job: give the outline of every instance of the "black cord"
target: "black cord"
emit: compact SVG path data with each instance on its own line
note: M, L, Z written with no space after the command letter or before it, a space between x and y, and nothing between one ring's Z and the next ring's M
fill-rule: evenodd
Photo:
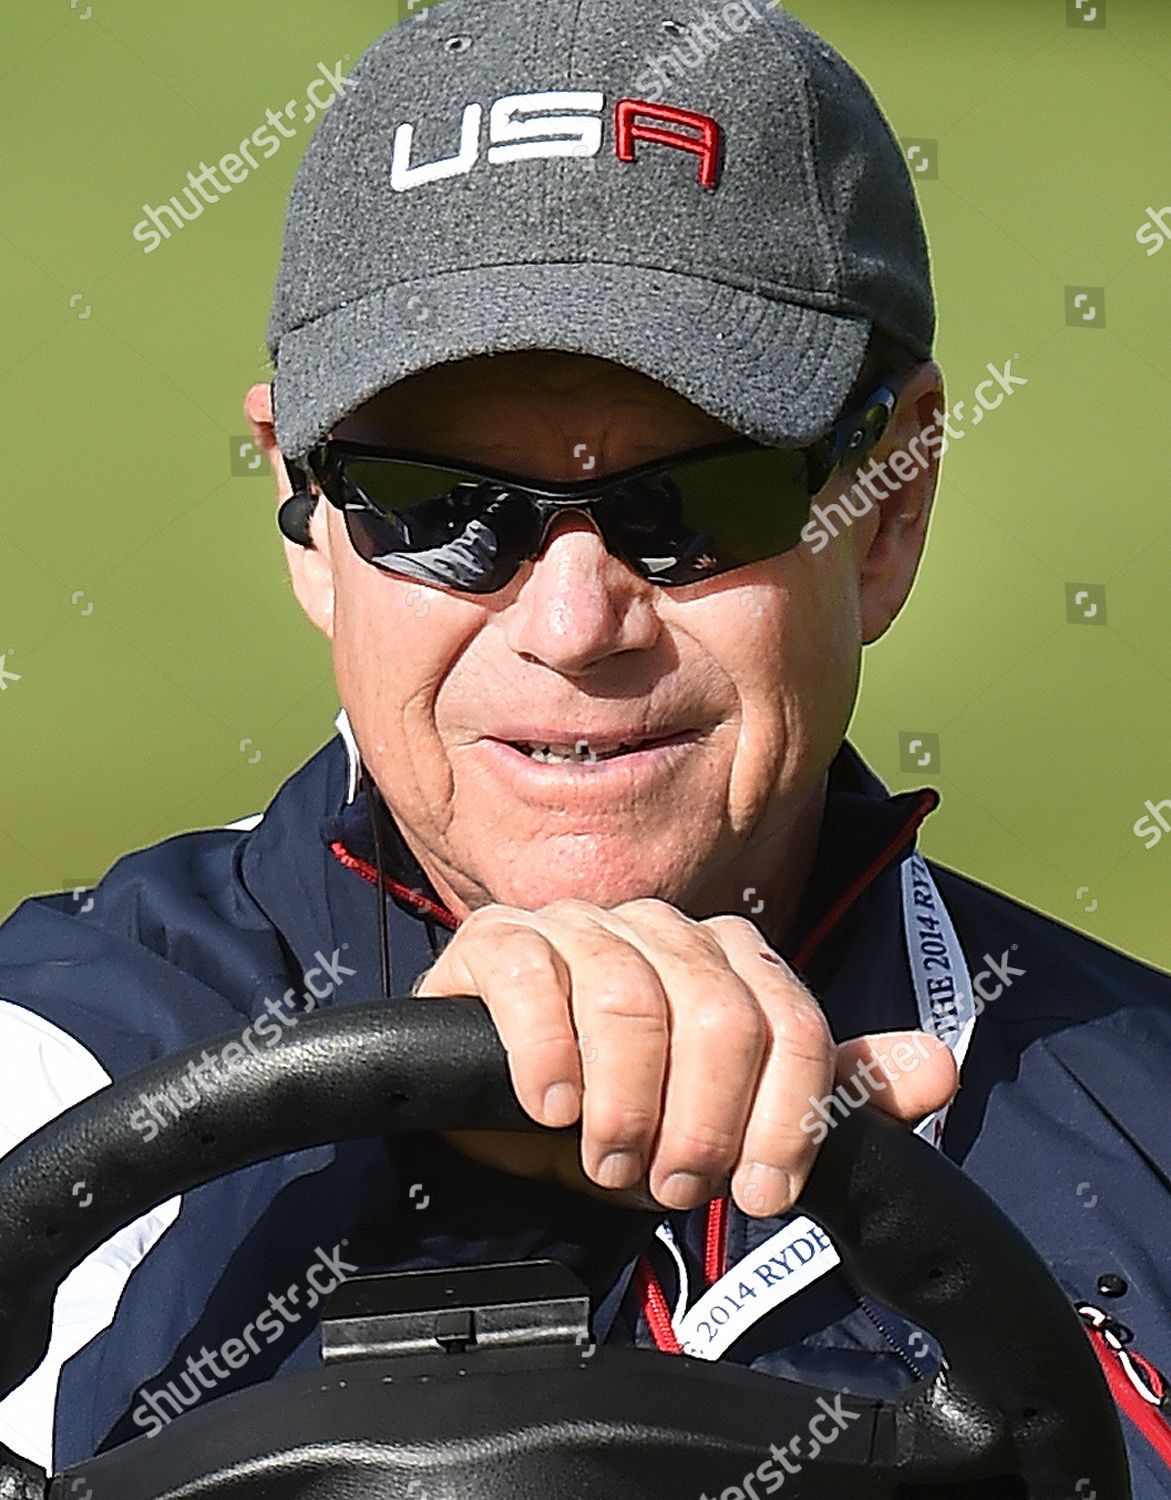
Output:
M359 756L360 777L365 792L370 813L377 877L378 917L381 984L383 998L390 1000L390 963L382 839L378 816L378 801L380 793L361 756Z

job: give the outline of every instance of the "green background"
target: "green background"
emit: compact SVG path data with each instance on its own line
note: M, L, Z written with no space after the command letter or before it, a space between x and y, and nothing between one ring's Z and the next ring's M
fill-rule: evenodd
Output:
M396 16L395 5L364 0L164 5L148 0L5 0L0 27L0 85L4 362L0 655L9 678L0 694L0 917L31 893L93 883L119 855L186 829L218 825L254 812L330 736L337 705L327 645L301 615L287 581L268 478L231 473L244 389L268 373L263 338L287 193L309 130L150 257L131 236L145 202L160 204L264 121L264 110L302 96L319 63L351 65ZM1131 829L1149 800L1171 799L1167 430L1171 245L1150 257L1135 238L1149 208L1171 203L1171 11L1164 0L1100 0L1091 21L1068 0L883 0L798 0L795 10L845 52L870 81L901 138L935 143L919 185L934 254L941 318L939 352L953 402L1009 357L1030 383L948 453L925 565L902 619L869 653L852 738L893 790L931 783L943 796L922 840L926 853L1134 955L1171 967L1171 835L1149 850ZM1068 585L1105 589L1105 624L1069 620ZM1067 287L1106 290L1092 322L1067 323ZM906 738L938 735L937 764L904 770ZM695 8L662 0L661 13L688 23Z

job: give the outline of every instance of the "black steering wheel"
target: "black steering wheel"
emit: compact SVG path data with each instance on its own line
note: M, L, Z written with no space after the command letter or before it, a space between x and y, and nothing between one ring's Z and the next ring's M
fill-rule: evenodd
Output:
M1128 1466L1117 1413L1077 1315L1039 1257L992 1201L952 1163L905 1129L863 1108L829 1132L799 1206L830 1233L854 1284L936 1335L944 1351L945 1366L892 1402L844 1396L732 1366L560 1337L549 1283L534 1294L548 1325L538 1341L424 1339L404 1354L370 1349L214 1399L182 1416L156 1437L141 1436L50 1479L0 1448L0 1497L59 1500L370 1500L409 1496L413 1500L569 1500L643 1500L784 1491L785 1497L1026 1497L1030 1500L1129 1499ZM163 1058L80 1103L24 1142L0 1163L0 1396L27 1378L46 1352L54 1294L67 1273L112 1234L165 1199L267 1158L349 1138L462 1129L539 1129L516 1103L498 1035L479 999L462 998L349 1003L307 1016L276 1046L220 1069L193 1106L147 1147L130 1119L144 1094L172 1089L211 1042ZM806 1426L820 1397L855 1415L815 1462L762 1482L772 1446ZM362 1322L362 1278L341 1288L351 1328ZM71 1189L83 1176L93 1197L81 1213Z

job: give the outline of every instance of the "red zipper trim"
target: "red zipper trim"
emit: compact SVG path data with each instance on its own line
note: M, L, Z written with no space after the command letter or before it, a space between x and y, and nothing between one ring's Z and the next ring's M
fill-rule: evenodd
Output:
M1087 1331L1115 1402L1148 1440L1166 1465L1171 1468L1171 1427L1157 1408L1144 1400L1121 1367L1115 1353L1099 1330L1087 1327ZM1140 1358L1132 1353L1130 1357L1138 1364ZM1144 1369L1149 1368L1143 1360Z
M384 874L383 880L385 888L417 908L421 912L454 931L458 929L460 922L453 914L415 889L406 886ZM347 868L355 871L372 885L378 885L378 874L375 866L349 852L341 841L332 841L329 847L334 856Z
M792 967L799 971L805 967L842 917L884 869L940 801L939 793L925 788L916 807L898 833L844 892L815 926L792 960ZM709 1202L705 1239L705 1278L709 1288L727 1271L730 1199L725 1196ZM664 1352L681 1352L669 1316L666 1324L670 1342L661 1337L662 1325L658 1317L652 1322L650 1298L655 1297L655 1306L667 1307L666 1299L648 1256L640 1256L639 1267L645 1271L638 1284L647 1288L640 1295L643 1312L657 1347Z
M900 831L835 903L811 932L794 957L792 967L798 970L804 968L833 928L849 908L890 862L892 858L940 801L939 793L927 788L922 794L919 804Z
M646 1318L657 1347L666 1353L682 1354L682 1347L674 1331L670 1311L661 1287L651 1268L641 1256L635 1266L634 1280Z
M730 1200L726 1195L711 1201L708 1207L708 1219L706 1228L704 1273L707 1287L713 1286L724 1272L727 1255L727 1221Z

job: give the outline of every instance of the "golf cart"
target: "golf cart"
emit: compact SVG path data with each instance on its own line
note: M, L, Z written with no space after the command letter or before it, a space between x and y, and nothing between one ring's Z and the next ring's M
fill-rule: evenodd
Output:
M744 1369L648 1350L593 1345L586 1292L566 1269L550 1262L352 1278L336 1289L322 1319L323 1365L223 1395L182 1415L156 1435L138 1437L51 1477L0 1449L0 1500L506 1500L692 1500L766 1495L847 1500L1130 1500L1127 1461L1115 1407L1075 1311L1029 1244L972 1181L908 1130L860 1109L829 1133L799 1206L831 1234L854 1284L935 1334L946 1355L942 1369L892 1402L842 1395ZM346 1004L308 1016L276 1047L225 1068L197 1104L147 1149L130 1118L142 1094L171 1088L206 1044L159 1060L65 1112L0 1162L0 1395L16 1387L45 1356L55 1289L74 1266L119 1228L166 1199L261 1159L347 1138L456 1129L536 1129L512 1095L503 1050L485 1008L473 997ZM805 1429L828 1404L849 1415L836 1439L803 1467L767 1465L773 1445ZM94 1200L79 1214L70 1188L83 1175Z

